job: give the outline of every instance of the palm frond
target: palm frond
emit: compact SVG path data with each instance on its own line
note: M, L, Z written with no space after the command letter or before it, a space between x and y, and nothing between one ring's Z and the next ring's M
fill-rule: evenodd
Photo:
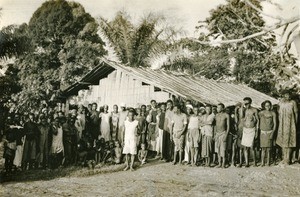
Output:
M108 21L104 18L100 18L100 27L102 35L108 39L115 51L121 62L125 64L129 62L132 54L131 53L131 39L134 29L134 28L125 12L119 12L113 21Z
M157 56L159 56L169 49L177 34L177 31L169 25L165 25L165 18L161 15L151 13L141 19L139 23L135 24L131 21L130 16L125 12L119 12L113 20L111 21L101 18L100 21L100 27L102 35L106 37L116 54L119 58L122 63L127 64L131 66L149 66L150 58Z

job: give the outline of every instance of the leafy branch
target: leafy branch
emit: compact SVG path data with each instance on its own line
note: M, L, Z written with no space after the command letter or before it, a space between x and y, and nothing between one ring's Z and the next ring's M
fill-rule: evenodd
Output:
M280 23L276 24L273 26L265 29L259 32L254 33L250 35L246 36L242 38L225 40L221 40L203 41L193 38L189 38L191 39L195 42L202 44L210 45L217 44L229 44L243 42L250 39L259 37L282 27L288 25L289 25L298 21L300 21L300 16L295 16ZM294 29L289 33L291 33L297 29L292 28Z

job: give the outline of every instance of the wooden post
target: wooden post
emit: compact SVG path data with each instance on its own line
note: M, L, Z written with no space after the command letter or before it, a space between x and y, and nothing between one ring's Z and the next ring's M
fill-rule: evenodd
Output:
M65 107L63 102L62 104L62 111L64 111L66 116L68 113L69 115L69 106L70 108L69 103L69 99L66 99Z

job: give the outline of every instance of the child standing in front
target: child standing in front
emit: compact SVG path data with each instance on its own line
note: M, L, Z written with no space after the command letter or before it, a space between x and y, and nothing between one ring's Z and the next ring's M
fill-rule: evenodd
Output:
M95 161L97 165L99 163L103 160L101 160L104 156L105 143L105 139L100 136L102 135L98 135L98 139L94 141L95 155Z
M138 153L138 158L141 163L141 165L145 164L146 162L147 154L148 152L146 148L146 144L142 143L141 146L141 148Z
M114 147L115 159L114 157L115 164L119 164L121 163L122 153L122 149L120 145L119 141L115 141L115 149Z

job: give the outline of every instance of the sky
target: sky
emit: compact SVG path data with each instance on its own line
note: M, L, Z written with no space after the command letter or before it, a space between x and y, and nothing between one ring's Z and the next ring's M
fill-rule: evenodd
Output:
M167 19L169 23L174 25L178 28L182 28L188 37L196 37L200 34L194 31L199 20L205 20L205 18L209 16L209 11L215 8L220 4L225 3L225 0L74 0L82 4L86 11L96 18L100 16L108 19L112 19L118 11L123 10L127 11L134 20L146 15L150 12L155 12L162 13ZM2 10L0 18L0 29L5 26L12 24L17 24L28 23L35 10L40 7L45 0L0 0L0 7ZM287 19L293 16L300 15L300 0L264 0L262 3L263 11L268 14L274 16L280 16ZM274 25L275 22L271 17L263 16L267 25ZM277 4L281 7L281 9L274 5ZM280 34L281 30L276 33ZM268 3L273 1L273 4Z
M86 11L94 17L98 17L101 16L108 19L112 19L115 15L117 11L126 10L133 18L138 18L150 12L154 12L163 13L171 24L175 24L178 28L182 28L187 31L187 34L191 36L195 35L194 31L198 21L203 20L209 15L209 11L218 5L224 3L226 0L75 0L83 5ZM4 26L12 24L17 24L28 23L35 10L46 0L0 0L0 8L3 9L0 17L0 29ZM265 2L271 1L278 4L282 7L282 10L278 9L277 7L268 3L263 3L264 12L275 16L279 15L288 18L297 14L300 14L300 0L266 0ZM270 18L266 17L267 22L271 23L275 22Z
M150 12L154 12L163 13L171 24L175 24L178 28L182 28L187 31L187 34L193 36L198 21L203 20L209 15L209 11L221 3L225 3L225 0L75 0L84 6L86 12L90 13L93 17L97 17L101 16L108 19L112 19L115 15L117 11L125 10L130 14L133 19L138 18ZM33 13L46 0L0 0L0 7L2 7L2 15L0 19L0 28L12 24L20 24L25 22L28 23Z

